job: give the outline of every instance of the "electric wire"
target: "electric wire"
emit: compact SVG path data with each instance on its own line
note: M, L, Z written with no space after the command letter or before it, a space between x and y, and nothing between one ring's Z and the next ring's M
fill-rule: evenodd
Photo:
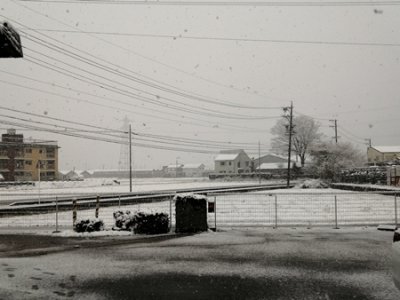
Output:
M55 3L62 4L98 4L129 5L143 5L148 6L152 5L169 6L249 6L256 7L260 6L285 7L312 7L353 6L395 6L400 5L400 1L294 1L284 1L280 2L274 1L183 1L172 1L168 0L164 1L160 1L116 0L42 0L14 0L21 2Z
M50 32L63 33L84 34L105 35L120 36L139 37L156 38L165 38L177 40L180 39L201 40L222 41L248 42L277 43L300 44L328 45L355 46L369 46L392 47L400 47L400 43L386 43L364 42L356 42L334 41L327 41L297 40L271 39L242 38L228 37L206 36L192 36L186 35L158 34L136 33L106 32L102 31L65 30L55 29L32 29L28 28L23 30L32 30L40 32Z
M120 49L146 60L152 62L190 77L192 77L207 83L233 90L244 94L248 94L262 98L266 97L277 100L282 101L288 101L285 99L281 99L275 98L265 95L261 95L249 92L232 86L218 82L196 74L193 74L189 72L171 65L162 62L137 52L133 50L111 42L105 39L99 38L98 36L90 34L86 34L93 38L101 41L116 48ZM57 19L50 16L25 5L12 0L15 4L37 14L42 16L66 27L75 29L74 27Z

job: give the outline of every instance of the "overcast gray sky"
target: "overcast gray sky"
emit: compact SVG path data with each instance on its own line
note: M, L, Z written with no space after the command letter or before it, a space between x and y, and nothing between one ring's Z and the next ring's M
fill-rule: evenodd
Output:
M270 130L282 112L280 107L287 106L293 101L295 114L305 114L317 118L326 136L334 135L328 119L337 119L341 140L350 140L364 149L364 138L371 138L374 145L399 145L398 114L400 106L400 5L371 6L309 6L283 6L223 5L147 5L129 4L79 3L75 1L45 2L2 0L0 4L0 20L9 21L21 34L25 57L21 59L0 59L1 121L67 131L62 127L50 127L42 123L62 124L56 118L76 122L62 125L81 130L71 132L86 134L77 122L103 128L120 130L125 116L129 118L134 132L162 136L164 143L157 146L187 148L215 152L225 144L227 149L239 146L256 156L258 140L262 143L262 153L269 152ZM23 131L25 137L59 141L61 168L118 168L120 145L37 131L30 129ZM134 146L134 168L156 168L166 164L202 162L212 167L214 153L204 154ZM182 146L182 139L204 140L201 145ZM141 135L139 142L145 145L157 145ZM99 128L85 128L96 131L104 139L104 131ZM55 119L42 118L16 111L33 113ZM11 124L0 124L3 130ZM21 119L31 119L30 123ZM122 133L107 132L113 135Z

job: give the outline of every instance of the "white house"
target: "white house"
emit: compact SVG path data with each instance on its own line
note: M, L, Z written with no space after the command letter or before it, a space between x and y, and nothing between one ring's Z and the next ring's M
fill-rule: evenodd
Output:
M186 177L201 177L204 173L205 169L205 165L201 163L196 163L198 164L184 164L182 168L183 175Z
M400 146L372 146L367 149L367 151L368 163L372 164L373 163L381 163L393 161L398 160L400 160Z
M239 149L237 150L232 150L220 151L220 154L214 159L215 165L215 173L234 173L251 172L251 160L244 150Z

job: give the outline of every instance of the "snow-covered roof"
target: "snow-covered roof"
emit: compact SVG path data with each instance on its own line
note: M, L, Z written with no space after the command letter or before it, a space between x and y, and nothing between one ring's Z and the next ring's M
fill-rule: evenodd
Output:
M371 147L382 153L393 153L400 152L400 146L375 146Z
M95 174L94 173L94 171L90 170L84 170L79 173L81 173L85 172L91 175Z
M182 164L170 164L172 165L168 165L167 168L170 169L174 169L178 167L179 168L183 166Z
M200 168L205 165L201 163L194 163L192 164L185 164L183 165L183 169L195 169Z
M72 170L59 170L58 172L64 175L66 175L71 172L76 172Z
M281 163L263 163L256 169L283 169L287 168L287 164Z
M234 160L238 157L239 153L235 153L237 154L219 154L215 159L215 161L230 161Z

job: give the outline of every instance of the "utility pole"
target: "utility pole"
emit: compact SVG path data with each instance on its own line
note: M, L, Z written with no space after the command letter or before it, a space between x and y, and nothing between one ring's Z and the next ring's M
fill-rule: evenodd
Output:
M289 138L288 149L288 157L287 176L287 187L291 186L290 185L291 162L291 160L292 142L293 128L294 128L293 123L293 103L292 101L290 107L284 107L283 110L285 113L289 112L289 116L285 115L285 118L287 118L290 124L286 125L286 130L287 128Z
M260 140L258 143L258 170L259 184L261 184L261 170L260 165L261 167L260 162Z
M129 168L130 186L130 192L132 192L132 137L131 124L129 124Z
M367 144L369 147L370 149L372 146L372 142L371 138L365 138L367 139L363 139L367 142Z
M338 142L337 127L337 119L333 119L335 120L329 120L330 122L334 122L332 123L335 124L328 127L334 128L335 132L335 137L334 137L336 145Z
M37 164L38 172L38 204L41 204L41 185L40 187L41 181L41 161L39 160Z

